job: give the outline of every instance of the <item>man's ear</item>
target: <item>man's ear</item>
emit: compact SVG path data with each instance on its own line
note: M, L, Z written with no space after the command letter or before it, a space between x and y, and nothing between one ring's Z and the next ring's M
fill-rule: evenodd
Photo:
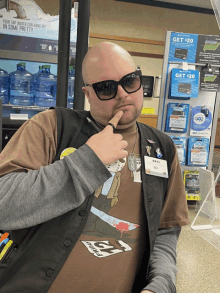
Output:
M89 91L86 87L82 87L82 90L86 97L90 105L90 96Z

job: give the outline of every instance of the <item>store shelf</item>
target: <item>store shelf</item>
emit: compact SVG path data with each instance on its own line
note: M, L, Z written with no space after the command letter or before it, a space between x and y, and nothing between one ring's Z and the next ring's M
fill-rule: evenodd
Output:
M13 119L13 120L8 117L2 117L2 129L5 129L12 130L19 127L25 122L28 120L22 120L18 119L18 120Z
M4 110L8 110L8 111L17 109L18 110L30 110L37 111L39 112L44 111L49 109L49 107L45 107L31 106L22 106L16 105L4 104L6 105L2 105L2 109Z
M184 171L190 170L191 171L196 171L200 169L198 168L206 169L206 167L195 166L191 166L181 165L181 170Z
M201 66L207 66L205 65L209 62L203 63L189 63L184 61L182 62L178 62L174 61L176 62L172 61L168 61L168 64L178 64L187 63L188 65ZM220 65L216 64L210 64L212 68L213 67L218 67L219 69Z

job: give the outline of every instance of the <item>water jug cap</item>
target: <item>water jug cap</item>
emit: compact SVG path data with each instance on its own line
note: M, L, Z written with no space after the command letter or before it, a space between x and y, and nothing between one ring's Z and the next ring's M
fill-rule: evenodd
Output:
M2 73L7 74L9 73L5 70L1 68L0 67L0 72L4 72Z

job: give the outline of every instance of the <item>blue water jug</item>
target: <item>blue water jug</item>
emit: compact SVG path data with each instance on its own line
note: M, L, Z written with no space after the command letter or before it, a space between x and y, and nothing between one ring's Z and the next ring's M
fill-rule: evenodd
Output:
M73 108L74 98L74 92L75 76L75 68L73 66L69 66L69 70L68 87L68 96L67 107L69 108Z
M25 69L26 63L22 62L18 64L17 65L17 70L13 72L10 73L10 103L13 105L30 106L34 105L33 86L33 81L32 74Z
M41 74L42 72L42 66L39 66L39 71L36 73L32 74L33 86L33 92L34 98L35 100L36 92L36 80L37 76Z
M8 104L9 102L9 76L8 72L2 69L0 69L0 99L2 100L2 104Z
M57 78L54 74L50 73L50 65L43 65L42 68L42 73L37 76L36 79L36 84L35 89L36 93L35 100L35 104L36 106L45 107L52 107L56 106L56 86Z

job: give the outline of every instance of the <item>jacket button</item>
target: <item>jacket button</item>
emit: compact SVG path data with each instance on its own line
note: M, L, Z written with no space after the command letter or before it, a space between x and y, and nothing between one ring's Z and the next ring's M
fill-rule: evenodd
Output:
M50 269L48 270L47 270L46 274L49 278L50 277L53 275L54 271Z
M82 211L79 211L79 216L82 217L85 215L85 211L84 210L80 210Z
M69 247L71 243L71 240L68 240L68 239L64 241L64 246Z

